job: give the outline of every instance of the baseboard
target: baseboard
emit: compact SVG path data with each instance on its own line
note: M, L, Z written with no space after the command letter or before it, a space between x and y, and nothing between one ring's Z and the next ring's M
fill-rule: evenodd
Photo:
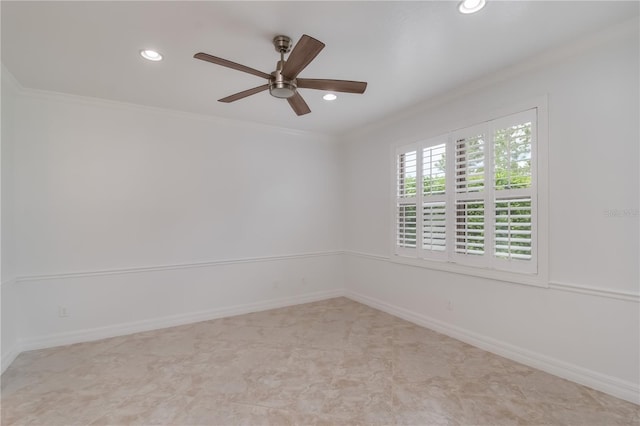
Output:
M636 404L640 404L640 386L618 378L606 375L538 353L497 340L444 322L358 293L347 289L344 295L353 300L430 329L498 355L594 389Z
M349 290L335 289L296 296L189 313L127 323L44 336L21 340L6 352L2 354L1 363L3 373L21 352L90 341L176 326L209 320L324 300L343 296L411 322L428 328L504 357L575 382L640 405L640 387L632 383L534 352L444 322Z
M3 373L13 362L16 358L21 352L19 349L19 345L15 344L7 351L2 353L0 364L1 368L1 373Z
M238 315L329 299L344 296L344 289L334 289L295 296L208 310L175 315L126 323L43 336L20 340L16 349L20 349L11 358L7 356L8 366L20 352L66 345L97 340L147 331ZM2 357L2 364L4 369L6 358Z

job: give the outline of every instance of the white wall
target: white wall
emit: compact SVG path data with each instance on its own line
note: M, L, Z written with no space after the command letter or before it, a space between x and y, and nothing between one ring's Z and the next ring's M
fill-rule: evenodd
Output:
M328 138L252 125L211 120L104 103L81 102L71 97L28 95L20 97L17 107L17 139L15 162L21 166L17 173L16 207L18 217L17 274L26 275L170 264L221 259L291 254L340 249L341 240L338 167L336 163L337 149Z
M15 133L13 180L15 201L2 209L15 209L15 270L17 295L24 303L18 323L23 350L260 309L327 297L342 289L342 241L339 148L330 137L269 127L22 89L15 102ZM59 307L67 308L68 317L59 318Z
M15 243L14 226L14 217L12 207L14 203L14 170L13 163L14 117L16 89L15 82L11 80L11 76L2 69L1 106L1 169L1 202L2 208L1 215L1 263L0 270L1 290L0 294L1 324L1 332L0 351L3 369L16 357L18 349L18 333L17 324L18 300L13 279L15 275L14 250Z
M639 402L640 372L638 242L639 142L638 23L637 19L533 60L444 97L348 135L345 151L348 189L346 247L349 251L346 274L347 288L353 297L520 360ZM539 288L396 264L391 251L391 146L399 141L416 141L475 123L489 112L501 110L542 95L548 95L549 123L549 227L545 232L550 251L539 254L549 258L549 288ZM606 210L626 211L626 217L607 217ZM446 309L447 301L453 302L453 312Z

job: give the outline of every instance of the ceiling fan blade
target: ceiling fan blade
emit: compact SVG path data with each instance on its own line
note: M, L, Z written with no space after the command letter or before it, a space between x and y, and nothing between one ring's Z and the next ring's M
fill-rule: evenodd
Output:
M367 84L366 82L351 81L345 80L315 79L305 79L299 78L297 81L297 88L303 88L341 92L362 94L366 90Z
M218 100L220 102L228 103L236 101L257 93L261 92L269 88L269 84L265 84L260 86L237 93Z
M289 79L294 79L320 52L325 46L325 44L305 34L304 34L293 49L286 62L281 73Z
M307 104L299 93L294 93L296 94L286 99L296 114L299 116L312 112L311 111Z
M258 76L266 79L270 79L271 75L265 73L243 65L227 60L204 53L200 52L195 54L194 58L209 62L226 67Z

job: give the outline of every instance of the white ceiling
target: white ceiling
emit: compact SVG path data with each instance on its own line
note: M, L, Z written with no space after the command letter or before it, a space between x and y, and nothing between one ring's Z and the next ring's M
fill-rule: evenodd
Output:
M638 15L639 2L525 1L489 1L485 9L473 16L457 13L457 1L407 2L121 2L1 2L2 62L24 87L47 90L256 122L329 134L337 134L376 120L550 48ZM271 73L279 57L270 40L277 34L289 35L296 41L305 33L324 42L327 46L299 76L306 78L328 78L367 81L369 85L364 95L342 94L333 102L322 101L323 92L306 89L300 90L312 110L311 114L297 117L286 102L264 92L230 104L218 103L217 99L265 83L259 77L193 59L194 54L201 51ZM165 61L154 63L143 60L138 53L143 48L155 48L165 55Z

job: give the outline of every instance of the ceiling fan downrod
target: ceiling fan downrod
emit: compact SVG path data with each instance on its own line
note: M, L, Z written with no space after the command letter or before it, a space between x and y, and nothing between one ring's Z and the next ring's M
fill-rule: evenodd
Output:
M275 72L270 73L272 77L269 82L269 91L272 96L279 98L289 98L295 95L297 87L296 80L294 79L287 79L282 73L285 63L284 54L291 51L292 39L283 35L279 35L273 38L274 47L280 54L281 59L277 64Z

